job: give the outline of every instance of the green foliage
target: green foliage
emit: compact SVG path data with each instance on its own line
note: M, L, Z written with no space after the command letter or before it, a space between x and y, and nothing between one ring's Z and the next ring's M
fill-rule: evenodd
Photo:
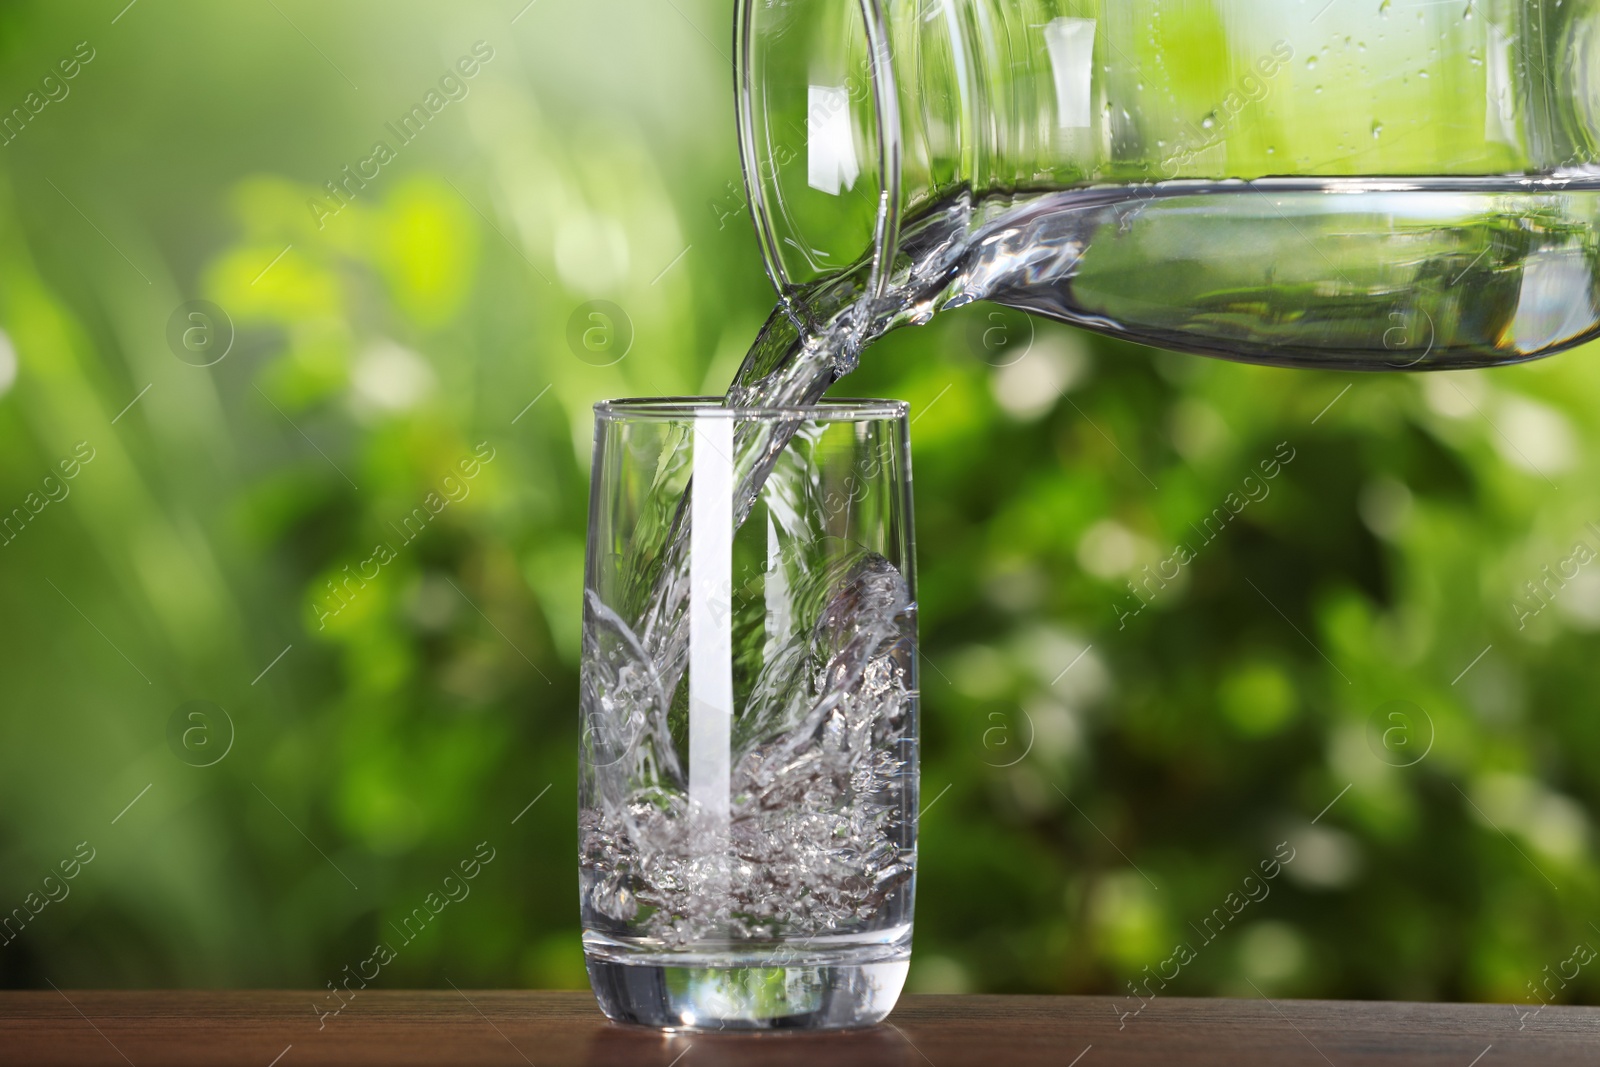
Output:
M576 678L591 403L609 396L720 391L771 303L736 188L722 6L537 5L512 26L515 4L441 13L431 5L280 5L329 60L271 8L134 6L119 19L36 3L3 15L7 100L86 35L100 52L61 100L0 152L0 325L16 363L0 352L0 508L29 512L1 549L0 909L25 908L82 840L96 857L0 951L0 984L322 986L391 943L382 985L582 985L575 883ZM1190 943L1196 952L1165 992L1526 1000L1594 929L1600 887L1590 817L1600 779L1600 721L1592 713L1600 571L1587 563L1534 600L1527 591L1586 547L1599 550L1600 372L1585 352L1497 373L1367 378L1265 370L1153 353L1041 323L1026 357L1002 368L982 359L983 307L884 340L839 391L913 401L924 675L924 814L914 988L1112 993ZM321 228L306 203L477 39L498 50L471 89ZM165 334L175 308L198 298L224 308L237 332L226 358L205 368L175 358ZM570 341L569 319L595 299L625 310L633 345L616 363ZM191 699L219 704L233 723L225 756L168 741L174 711ZM1225 903L1283 842L1295 851L1260 901ZM482 841L494 852L460 901L434 902ZM1597 968L1546 994L1581 1000L1600 993ZM573 41L609 41L604 73ZM80 441L94 457L62 480Z

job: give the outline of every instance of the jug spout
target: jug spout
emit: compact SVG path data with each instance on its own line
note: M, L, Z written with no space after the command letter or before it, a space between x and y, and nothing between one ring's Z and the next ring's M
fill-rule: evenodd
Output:
M740 144L746 187L768 273L799 326L816 318L812 297L840 279L876 300L939 257L924 246L929 234L966 233L981 271L966 271L955 299L989 298L1151 344L1270 363L1425 369L1529 359L1589 339L1600 321L1600 0L1514 0L1413 6L1312 0L738 0L735 46Z

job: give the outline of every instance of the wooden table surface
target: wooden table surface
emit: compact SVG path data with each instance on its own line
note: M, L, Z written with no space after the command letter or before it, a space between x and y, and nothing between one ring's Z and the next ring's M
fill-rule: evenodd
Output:
M855 1032L769 1035L671 1034L609 1024L588 993L457 990L406 992L364 991L319 1027L315 994L304 992L69 992L0 992L0 1065L247 1065L251 1067L417 1064L682 1067L888 1064L908 1067L1168 1065L1355 1067L1359 1065L1425 1064L1446 1067L1600 1064L1600 1008L1549 1007L1533 1016L1525 1006L1158 998L1137 1015L1120 1018L1110 997L906 996L886 1025Z

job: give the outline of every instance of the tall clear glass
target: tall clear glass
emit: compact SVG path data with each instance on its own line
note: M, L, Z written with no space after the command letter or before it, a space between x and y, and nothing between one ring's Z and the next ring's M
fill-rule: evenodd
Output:
M597 405L585 589L579 827L582 917L588 974L600 1005L612 1019L661 1027L701 1029L832 1028L873 1024L886 1016L897 1000L908 966L913 916L918 782L918 686L910 457L906 406L900 402L844 400L781 408L728 407L719 397L613 401Z
M1588 341L1600 325L1600 0L739 0L735 64L745 182L768 270L793 317L815 332L860 295L878 298L865 334L920 320L947 304L987 298L1151 345L1266 363L1375 369L1432 369L1516 362Z

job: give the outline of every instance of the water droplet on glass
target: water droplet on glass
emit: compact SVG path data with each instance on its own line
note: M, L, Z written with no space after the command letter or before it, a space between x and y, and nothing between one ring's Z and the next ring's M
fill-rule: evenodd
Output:
M1375 120L1374 121L1371 128L1372 136L1376 139L1380 137L1383 127L1382 123Z
M1201 123L1201 127L1208 130L1213 128L1216 124L1214 111L1203 118Z
M1307 69L1314 69L1317 64L1317 56L1314 55L1307 57L1306 64Z

